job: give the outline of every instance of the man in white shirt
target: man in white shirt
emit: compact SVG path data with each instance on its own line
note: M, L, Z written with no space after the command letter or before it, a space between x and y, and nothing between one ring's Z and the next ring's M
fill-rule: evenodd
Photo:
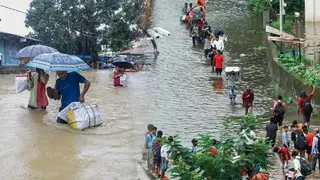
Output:
M3 56L1 52L0 55L0 66L3 67L2 64L2 60Z
M301 168L300 159L301 157L297 154L299 154L295 149L292 153L292 157L295 159L293 161L295 173L295 180L305 180L306 177L301 174Z
M317 160L319 164L319 170L320 168L320 154L318 144L320 136L319 129L317 128L316 127L315 132L316 134L313 139L312 150L311 149L312 157L312 170L314 171L316 166Z
M218 51L219 49L222 53L224 49L224 42L218 38L214 39L214 37L211 41L211 45L212 47L216 47Z

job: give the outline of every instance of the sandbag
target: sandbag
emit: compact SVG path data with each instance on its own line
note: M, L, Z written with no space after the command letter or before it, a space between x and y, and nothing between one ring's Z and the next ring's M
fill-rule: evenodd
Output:
M16 93L19 93L23 91L28 89L28 75L17 75L15 78L15 87Z
M68 123L70 127L76 130L81 130L97 126L102 124L102 122L98 108L98 106L96 105L82 104L78 103L73 106L67 111L68 119Z

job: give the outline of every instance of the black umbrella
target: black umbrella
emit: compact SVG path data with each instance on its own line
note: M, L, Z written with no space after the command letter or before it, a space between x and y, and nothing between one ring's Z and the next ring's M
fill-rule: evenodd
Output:
M127 60L128 59L120 58L116 58L118 59L114 59L112 63L114 65L120 67L118 68L131 69L135 69L134 65Z

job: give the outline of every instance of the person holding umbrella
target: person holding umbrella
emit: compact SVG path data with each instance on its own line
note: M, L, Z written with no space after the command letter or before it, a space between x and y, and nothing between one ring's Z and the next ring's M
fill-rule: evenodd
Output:
M90 82L84 77L76 72L83 70L89 69L91 67L78 57L60 53L46 53L37 56L31 61L27 64L27 67L30 67L42 69L46 71L56 72L58 77L59 77L56 81L55 88L48 87L47 90L48 97L55 100L61 100L61 107L59 108L59 112L61 111L73 102L78 102L82 103L85 102L85 96L90 86ZM58 117L57 122L60 123L68 123L64 120ZM80 83L84 84L84 89L80 94Z
M28 89L30 92L30 96L28 106L29 109L46 109L46 108L48 105L48 99L47 99L45 87L49 79L49 75L42 70L43 69L36 68L36 73L32 74L30 73L32 72L28 72Z
M116 66L115 70L113 74L114 83L112 84L115 86L122 86L120 82L120 77L124 75L123 74L120 69L119 66Z

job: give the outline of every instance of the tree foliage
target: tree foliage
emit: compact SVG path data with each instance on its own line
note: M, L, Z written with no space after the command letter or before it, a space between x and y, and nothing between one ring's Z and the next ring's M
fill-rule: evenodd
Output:
M215 147L219 152L213 156L208 150L213 144L213 137L206 135L200 135L198 142L199 150L194 154L190 152L189 148L183 147L177 136L175 137L173 142L169 145L171 146L169 152L171 159L172 168L170 169L172 178L185 179L200 180L204 179L219 180L223 179L227 180L236 179L241 179L241 172L245 169L255 164L259 163L263 169L268 169L270 162L268 161L269 153L268 154L269 145L265 144L262 139L259 139L252 144L247 144L248 140L245 136L245 133L250 139L250 131L256 128L258 123L257 118L251 115L235 117L233 120L229 121L224 124L226 130L224 134L222 134L220 142ZM196 169L190 172L190 168Z
M137 28L130 28L130 25L138 23L139 17L141 11L143 0L133 0L129 1L125 0L120 0L116 1L112 0L33 0L30 5L30 9L28 10L25 22L27 27L31 27L34 31L30 36L41 40L48 45L56 48L61 52L72 54L77 53L83 54L96 55L100 50L101 45L105 45L113 50L120 50L129 47L132 40L133 40L140 34L137 34Z
M249 1L249 5L258 13L262 13L263 9L266 8L271 7L273 11L277 12L278 14L279 10L279 0L247 0ZM285 8L287 14L292 14L295 12L303 12L305 7L305 0L284 0L284 1L287 5Z

